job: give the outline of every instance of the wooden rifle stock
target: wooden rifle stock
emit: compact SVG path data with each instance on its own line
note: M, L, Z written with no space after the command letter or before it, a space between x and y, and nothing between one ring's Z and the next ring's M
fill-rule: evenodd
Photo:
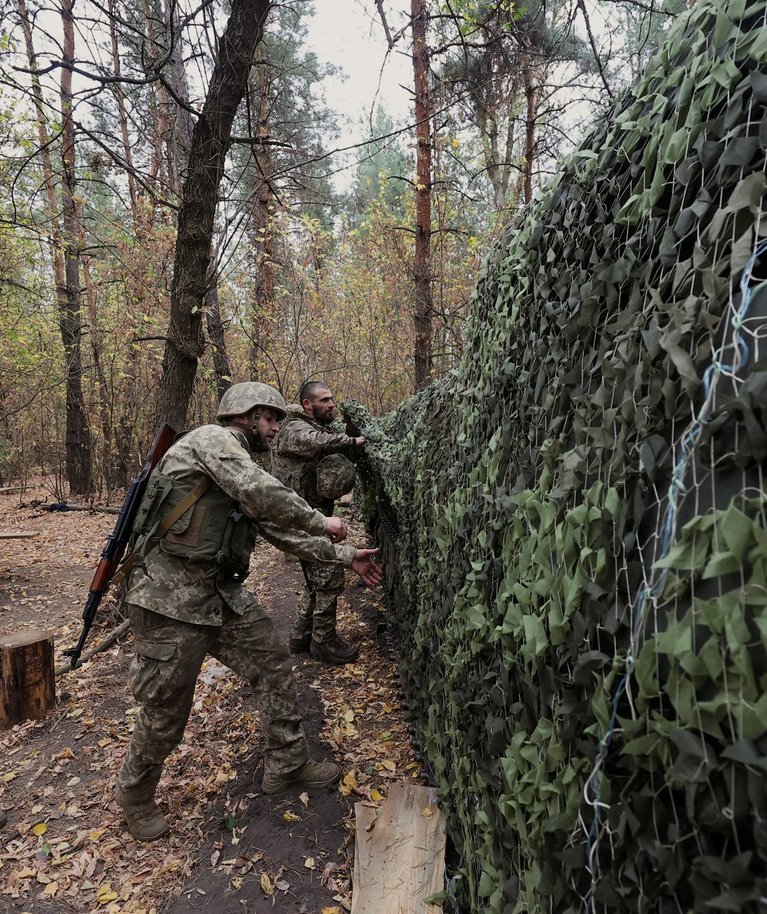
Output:
M83 626L77 645L64 651L64 655L71 658L71 670L76 668L99 605L123 557L124 552L133 530L134 521L143 497L152 471L176 439L176 433L170 425L164 423L159 429L155 437L147 460L138 476L132 481L124 500L114 528L106 542L90 588L83 614Z

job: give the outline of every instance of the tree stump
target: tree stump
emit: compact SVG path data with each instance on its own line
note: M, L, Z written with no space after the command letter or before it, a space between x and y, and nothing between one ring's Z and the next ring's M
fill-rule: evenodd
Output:
M12 635L0 636L0 729L7 729L26 719L40 719L55 703L54 648L53 635L39 628Z

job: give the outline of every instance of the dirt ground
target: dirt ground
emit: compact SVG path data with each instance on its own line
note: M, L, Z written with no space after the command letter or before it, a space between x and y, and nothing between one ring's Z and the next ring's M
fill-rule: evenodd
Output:
M130 638L96 656L78 671L57 677L57 705L40 721L28 721L0 734L0 804L9 822L0 832L0 913L55 914L93 912L144 914L265 914L273 911L300 914L339 914L350 909L354 802L381 804L392 781L419 779L423 772L409 741L394 669L384 637L385 617L379 593L358 585L350 572L340 614L339 630L362 647L356 664L333 669L306 656L297 659L296 673L306 730L315 758L333 758L343 765L344 778L339 788L309 795L295 790L271 799L261 792L262 737L248 686L212 659L202 671L185 740L169 760L157 797L173 827L170 837L148 845L135 842L125 830L113 796L113 784L128 742L137 710L129 688ZM0 635L37 627L55 634L57 664L62 663L61 650L77 642L83 604L105 539L116 518L109 514L47 511L43 489L0 495L0 531L35 532L33 538L0 540ZM257 548L247 584L271 610L278 629L286 639L302 580L300 566L264 543ZM120 621L116 605L107 599L88 641L93 646ZM364 530L352 522L350 542L364 542Z

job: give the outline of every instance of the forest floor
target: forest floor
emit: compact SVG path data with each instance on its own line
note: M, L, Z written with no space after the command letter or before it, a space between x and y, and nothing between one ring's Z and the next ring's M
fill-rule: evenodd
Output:
M337 759L345 773L340 788L309 794L295 790L270 799L260 791L263 740L248 686L211 658L203 669L183 744L170 756L157 797L172 826L170 837L145 845L130 838L113 798L114 781L128 743L137 709L129 687L130 636L77 670L57 677L57 703L43 720L26 722L0 734L0 809L7 811L8 823L0 832L0 913L53 914L95 912L143 914L267 914L339 914L350 909L355 801L380 805L392 781L416 780L422 775L401 713L395 669L381 633L385 617L380 593L362 586L350 572L340 605L339 631L362 646L357 663L331 668L305 655L295 659L299 698L313 757ZM116 517L105 513L46 511L44 490L28 490L22 494L0 494L0 531L35 532L35 538L0 540L0 636L40 627L54 634L57 666L62 664L61 650L77 641L84 601L105 539ZM303 579L299 566L268 545L258 544L247 584L271 611L278 630L286 639ZM94 645L121 620L113 600L106 599L86 648ZM364 530L352 521L349 542L364 543Z

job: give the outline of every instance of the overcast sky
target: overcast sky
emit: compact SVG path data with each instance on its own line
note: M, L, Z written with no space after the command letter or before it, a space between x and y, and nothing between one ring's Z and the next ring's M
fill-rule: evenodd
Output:
M341 72L338 76L327 80L324 87L329 106L341 114L339 125L342 131L338 144L344 146L366 139L369 134L369 117L376 100L380 101L396 122L406 122L411 115L412 97L409 90L412 85L412 64L407 54L410 43L408 34L397 44L397 49L387 54L387 43L374 0L316 0L314 17L307 18L310 46L322 61L334 64ZM387 15L391 17L390 27L394 30L402 24L403 18L392 3Z

